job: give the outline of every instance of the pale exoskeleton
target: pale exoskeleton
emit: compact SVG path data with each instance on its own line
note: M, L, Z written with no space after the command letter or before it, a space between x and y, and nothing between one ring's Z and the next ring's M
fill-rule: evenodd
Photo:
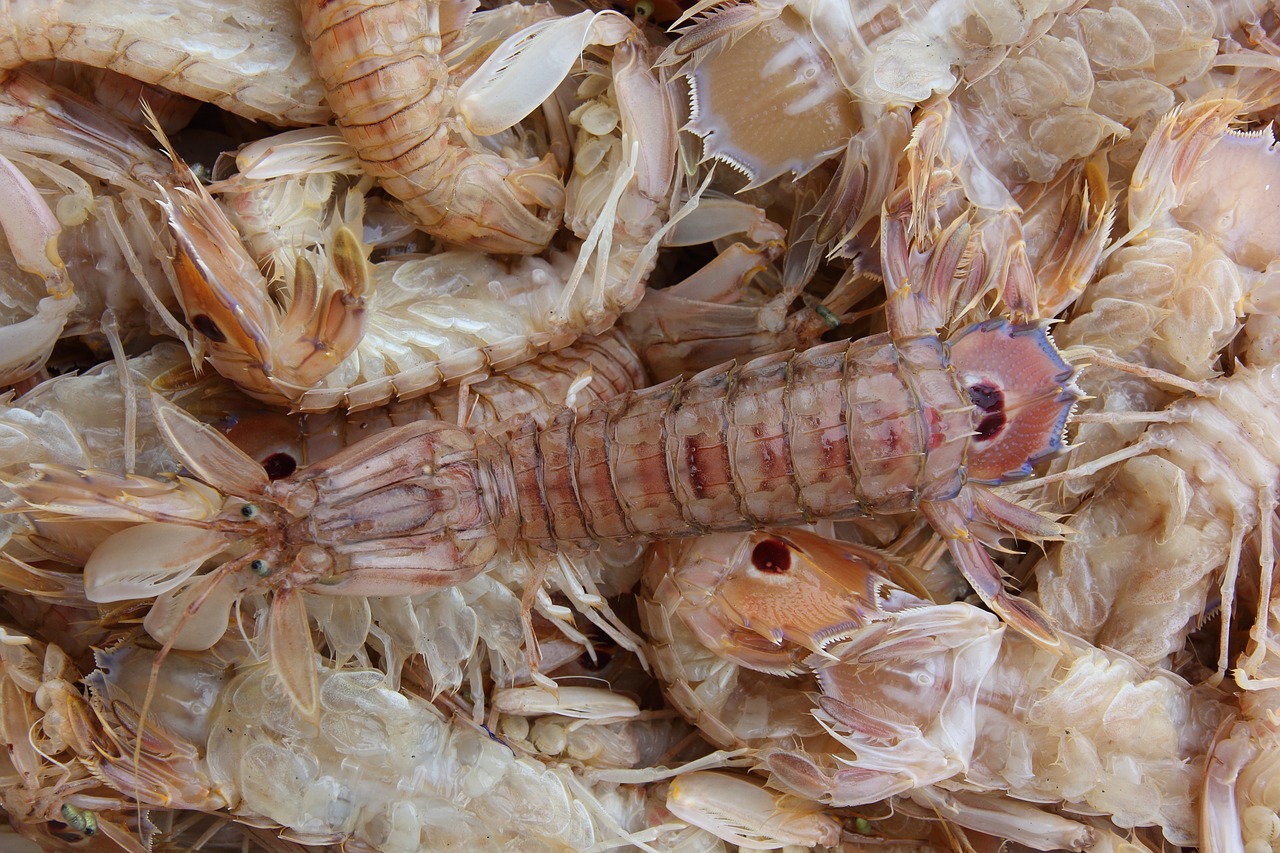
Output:
M1057 18L1043 34L1004 59L987 74L958 90L953 98L958 113L988 167L1008 186L1049 181L1067 165L1105 151L1120 174L1128 174L1159 119L1180 101L1179 87L1202 77L1211 68L1217 48L1215 7L1208 0L1143 2L1081 2Z
M1214 731L1232 712L1212 690L1193 688L1180 678L1067 637L1051 652L999 625L991 615L963 603L933 605L894 585L878 554L797 531L758 532L727 543L729 560L718 564L719 581L713 586L697 582L698 562L671 564L668 582L680 583L683 570L693 569L682 616L718 654L766 665L771 657L817 679L819 695L808 710L840 748L815 750L811 740L760 747L760 764L778 788L834 805L869 804L892 793L940 806L954 798L957 823L1042 848L1084 846L1092 835L1088 828L1024 804L1059 800L1109 814L1119 827L1158 824L1175 843L1195 843L1199 832L1195 808ZM1007 801L973 792L1005 792ZM717 561L708 559L705 571L716 571Z
M696 19L663 56L663 63L683 62L679 70L690 80L692 115L688 128L704 138L704 159L718 159L742 171L756 185L789 171L802 173L841 150L861 127L871 128L887 109L915 106L936 93L946 95L964 79L976 79L997 65L1011 49L1033 41L1070 3L1045 3L1027 7L940 2L905 8L774 0L719 8L709 1L696 4L682 20ZM781 59L766 61L785 44Z
M1180 651L1191 625L1219 599L1229 623L1242 543L1250 529L1269 520L1276 500L1274 430L1278 414L1274 357L1262 343L1231 376L1219 378L1219 350L1237 334L1247 313L1255 333L1275 314L1276 258L1280 253L1273 226L1276 159L1268 134L1238 134L1225 129L1240 102L1208 97L1167 118L1142 156L1129 197L1131 242L1113 253L1108 274L1085 295L1084 311L1062 329L1064 340L1106 350L1143 365L1124 373L1098 369L1091 410L1079 436L1085 444L1065 460L1060 506L1069 508L1104 475L1110 478L1071 518L1075 534L1035 566L1039 601L1066 630L1153 665ZM1225 632L1218 669L1228 665ZM1104 466L1136 456L1114 470ZM1159 421L1144 430L1142 420Z
M4 284L0 321L6 324L5 361L37 367L59 337L81 336L99 352L123 358L122 346L135 349L158 336L186 337L187 332L173 314L177 307L173 284L176 278L169 258L154 183L169 174L169 164L121 121L72 93L23 72L7 72L0 76L0 139L10 163L4 224L8 240L0 261ZM0 381L12 382L16 374L10 368L0 371Z
M7 0L0 8L4 30L0 37L0 68L13 69L28 63L54 58L103 68L207 102L252 119L285 124L309 124L327 121L330 111L322 102L325 93L307 56L299 18L294 4L260 0L238 3L231 12L221 3L204 0L183 0L179 3L103 3L96 0L72 0L51 6L38 0Z
M126 724L136 712L137 686L149 677L153 653L125 646L100 656L100 670L89 679L96 701L109 712L123 749L105 751L99 772L119 789L144 804L163 802L210 810L228 808L244 817L288 828L290 837L314 843L345 843L395 853L462 845L469 849L582 850L610 842L639 844L685 828L685 824L646 827L646 792L640 785L612 783L564 764L519 755L481 726L445 714L422 698L388 689L384 674L369 670L316 668L320 699L313 715L302 715L265 666L229 669L208 655L177 654L161 676L165 681L137 761ZM167 747L176 751L177 761L155 750Z
M1205 97L1165 117L1148 142L1127 192L1125 224L1128 233L1110 248L1100 279L1087 290L1073 317L1059 328L1058 337L1064 346L1082 345L1195 382L1218 375L1217 353L1237 334L1244 315L1266 309L1274 289L1271 247L1275 242L1264 211L1270 209L1267 187L1276 168L1266 134L1241 134L1228 129L1242 102L1220 94ZM1089 414L1153 411L1175 400L1177 391L1100 365L1083 387L1096 397L1084 406ZM1080 425L1078 447L1054 464L1058 470L1074 467L1133 441L1142 427L1116 418ZM1066 511L1092 487L1094 480L1075 480L1062 485L1058 505ZM1242 194L1253 201L1239 205Z
M83 759L92 759L102 729L75 683L81 676L62 648L0 625L0 742L5 748L0 759L0 801L9 825L47 850L72 849L72 845L100 843L100 849L144 853L153 828L141 814L130 813L130 803L94 776Z
M647 50L633 39L614 47L610 65L589 75L576 144L580 152L569 187L567 221L577 234L567 250L553 247L542 255L509 258L460 249L389 259L370 267L358 224L362 206L349 192L326 217L329 239L307 277L283 282L291 288L285 312L268 296L266 281L241 245L235 230L208 196L188 179L165 204L178 243L181 293L189 321L202 335L215 368L261 399L312 412L342 406L358 409L420 394L518 363L541 351L562 347L584 333L599 333L639 300L667 221L675 167L675 130L666 92L647 65ZM330 307L327 312L311 310L318 301Z

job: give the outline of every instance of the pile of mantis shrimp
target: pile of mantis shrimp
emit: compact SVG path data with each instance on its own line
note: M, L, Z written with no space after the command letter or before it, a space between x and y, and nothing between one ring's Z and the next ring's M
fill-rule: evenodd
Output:
M442 0L0 0L0 757L0 847L7 851L698 851L814 848L847 851L1280 851L1280 585L1274 584L1280 501L1280 159L1269 123L1280 108L1280 9L1258 0L741 0L533 3Z

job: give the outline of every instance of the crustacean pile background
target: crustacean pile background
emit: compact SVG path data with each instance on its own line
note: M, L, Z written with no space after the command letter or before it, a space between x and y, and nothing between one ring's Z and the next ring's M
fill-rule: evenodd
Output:
M808 0L619 6L358 0L0 0L0 440L0 846L105 850L587 850L862 849L1280 849L1280 593L1273 586L1280 441L1280 172L1269 123L1280 100L1280 17L1269 4L1204 0L933 0L905 5ZM752 366L639 389L758 356Z

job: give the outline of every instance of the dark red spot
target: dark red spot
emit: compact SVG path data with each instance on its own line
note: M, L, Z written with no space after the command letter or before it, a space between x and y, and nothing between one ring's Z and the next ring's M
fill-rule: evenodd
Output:
M995 412L983 418L979 424L976 431L978 436L981 440L989 440L999 433L1006 423L1006 418L1003 412Z
M687 437L685 441L685 449L686 463L690 479L690 484L695 498L702 498L706 496L706 483L703 473L698 464L700 447L695 437Z
M208 315L202 314L198 314L191 319L194 329L214 342L224 343L228 340L225 335Z
M275 481L290 476L298 468L296 459L287 453L279 452L270 455L261 463L271 481Z
M791 555L790 550L786 544L776 539L766 539L756 545L752 553L752 563L760 571L770 573L784 573L790 570L791 564Z
M1004 394L1000 389L988 383L983 382L970 386L968 392L972 403L983 412L1002 411L1004 406Z

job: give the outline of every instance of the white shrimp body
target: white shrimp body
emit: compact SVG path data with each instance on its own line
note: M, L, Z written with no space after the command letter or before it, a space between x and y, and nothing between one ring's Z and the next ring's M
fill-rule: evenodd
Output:
M774 786L836 806L865 804L932 785L944 791L991 791L1033 803L1050 802L1108 814L1121 827L1159 825L1172 843L1194 844L1199 838L1195 805L1213 735L1231 712L1212 689L1196 690L1177 676L1066 636L1058 649L1047 649L1001 625L994 615L963 603L934 606L894 585L883 558L868 549L831 542L796 530L749 534L701 606L686 602L692 617L708 629L704 644L723 637L724 651L746 658L789 657L801 646L813 653L800 664L815 674L821 692L811 713L844 748L811 751L808 744L776 743L759 749L761 767L771 772Z
M1061 464L1069 468L1127 443L1114 459L1135 455L1071 519L1076 533L1036 566L1040 601L1068 631L1154 664L1179 650L1191 623L1210 608L1210 582L1221 576L1224 617L1229 620L1242 540L1274 508L1280 449L1275 438L1280 415L1275 358L1267 328L1274 325L1275 260L1280 246L1270 220L1276 204L1271 177L1277 164L1268 134L1234 134L1221 131L1240 103L1220 98L1205 98L1167 119L1150 144L1136 175L1153 175L1130 193L1130 227L1136 241L1114 257L1154 250L1188 262L1181 271L1169 264L1135 264L1135 275L1118 273L1101 281L1130 282L1129 298L1097 303L1063 330L1071 341L1077 326L1105 336L1127 358L1139 358L1187 380L1202 380L1196 398L1175 401L1140 438L1136 427L1102 422L1080 436L1090 444ZM1167 404L1169 393L1133 378L1108 389L1107 411L1148 410ZM1240 330L1242 314L1249 314L1251 367L1239 367L1230 378L1214 379L1218 350ZM1153 318L1170 324L1128 324L1113 320L1127 316ZM1171 281L1182 285L1168 304L1158 294ZM1198 157L1169 158L1169 153L1205 146ZM1179 246L1181 224L1201 235ZM1225 644L1218 665L1227 665Z
M1233 580L1241 540L1274 507L1280 474L1280 367L1241 368L1231 377L1213 381L1211 396L1181 400L1169 408L1170 423L1153 425L1130 451L1145 454L1125 462L1109 485L1085 503L1072 518L1073 534L1035 567L1039 602L1065 630L1097 644L1114 648L1149 664L1158 662L1180 649L1189 626L1205 610L1211 581L1225 569Z
M1008 185L1048 181L1065 165L1103 150L1130 169L1160 117L1175 106L1178 86L1207 72L1217 51L1214 6L1206 1L1115 2L1084 2L1054 20L1045 34L1012 53L989 73L954 94L955 103L967 129L983 151L985 163Z
M161 672L162 686L148 722L164 727L187 759L187 775L179 778L166 771L166 757L152 754L146 743L136 766L128 730L113 724L119 750L105 750L100 769L104 779L148 803L163 797L209 810L225 807L250 820L269 820L288 829L293 837L310 843L362 845L387 853L410 853L456 847L489 850L584 850L604 841L624 839L643 822L645 791L640 786L599 783L563 764L546 764L516 752L478 725L447 717L425 699L388 689L384 673L360 669L318 669L320 700L312 719L300 713L264 666L229 670L210 656L177 655ZM100 668L88 681L105 719L127 720L137 700L128 688L149 673L152 654L127 646L98 655Z
M1195 382L1219 375L1218 352L1236 336L1247 314L1269 312L1278 279L1269 265L1280 249L1268 212L1275 208L1269 188L1280 162L1271 150L1269 133L1239 134L1226 129L1241 107L1240 101L1217 95L1207 96L1165 117L1152 135L1134 173L1128 193L1128 232L1110 252L1101 278L1087 289L1073 318L1058 328L1063 346L1083 345ZM1177 393L1144 379L1101 366L1089 372L1084 388L1095 396L1083 409L1095 413L1152 412L1174 401ZM1117 421L1081 424L1075 448L1052 465L1057 471L1074 468L1134 441L1142 429L1118 417ZM1093 476L1063 482L1055 496L1058 510L1067 511L1097 483Z
M238 3L230 10L222 3L205 0L145 0L141 2L101 2L97 0L5 0L0 5L0 68L9 69L31 62L56 58L103 68L207 102L252 119L285 124L324 123L330 114L323 102L324 93L308 55L297 10L292 4L260 0Z

